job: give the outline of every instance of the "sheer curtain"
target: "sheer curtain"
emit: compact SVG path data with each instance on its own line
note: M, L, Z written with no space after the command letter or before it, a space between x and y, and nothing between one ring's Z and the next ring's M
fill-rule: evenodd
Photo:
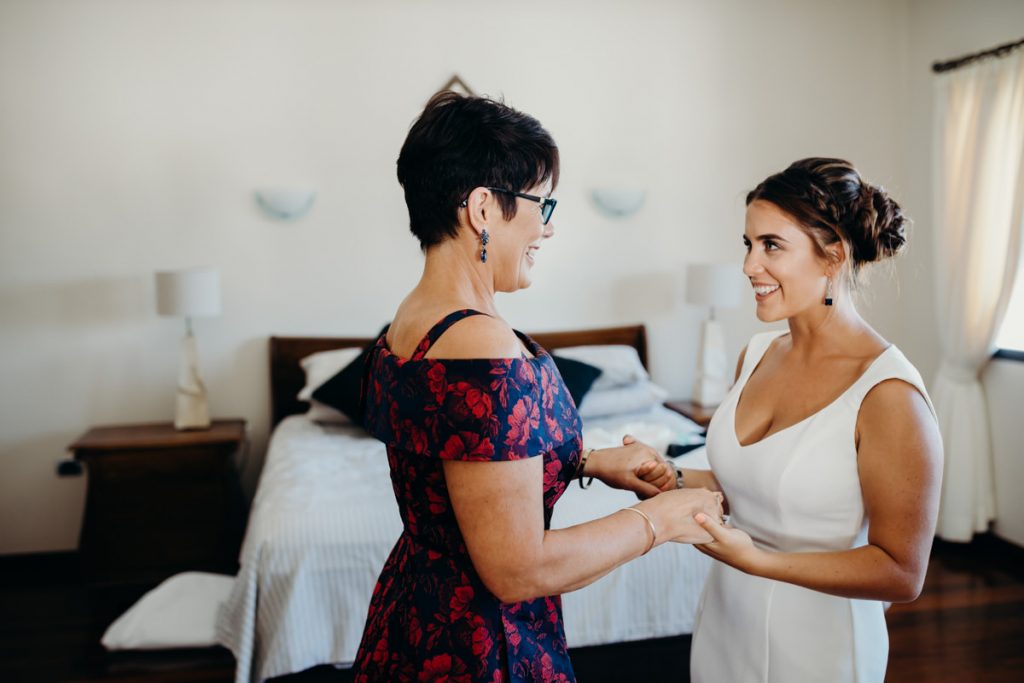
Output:
M935 204L937 313L943 360L931 390L945 447L945 467L937 535L949 540L969 541L974 533L986 530L995 513L988 412L978 374L993 352L994 338L1005 313L1019 261L1024 205L1024 49L1017 49L1005 57L985 59L936 77L936 187Z

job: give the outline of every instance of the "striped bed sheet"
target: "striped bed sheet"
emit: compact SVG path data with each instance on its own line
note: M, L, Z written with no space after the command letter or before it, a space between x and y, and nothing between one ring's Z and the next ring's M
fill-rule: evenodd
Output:
M220 609L217 626L218 640L236 655L236 683L264 680L322 664L351 667L360 640L372 590L384 562L402 529L391 486L384 445L356 427L317 424L298 414L282 421L272 435L240 555L240 568L231 597ZM570 648L690 633L710 559L686 545L666 544L588 586L563 596L565 625ZM678 414L659 407L648 413L586 422L584 443L597 448L629 431L642 440L688 443L699 428ZM611 489L596 481L587 491L572 485L555 507L552 528L562 528L602 516L636 502L632 494ZM686 466L707 467L702 448L685 455Z

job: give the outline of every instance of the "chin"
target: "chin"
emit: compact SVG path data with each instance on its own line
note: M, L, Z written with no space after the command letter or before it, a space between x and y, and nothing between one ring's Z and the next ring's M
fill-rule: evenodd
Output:
M789 317L776 310L771 310L758 306L756 310L756 316L761 322L770 323L789 318Z

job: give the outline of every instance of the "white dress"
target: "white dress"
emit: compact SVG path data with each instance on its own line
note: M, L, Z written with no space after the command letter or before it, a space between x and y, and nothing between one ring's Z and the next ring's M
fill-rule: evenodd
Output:
M732 525L747 532L759 548L787 552L841 551L867 544L867 524L857 468L855 427L861 402L872 387L887 379L898 378L916 387L932 407L919 373L895 346L887 347L854 384L828 406L800 422L748 446L741 446L735 432L736 406L743 388L772 341L785 332L772 332L755 335L748 346L740 376L709 423L707 446L709 462L729 501ZM888 654L888 639L882 602L838 597L785 583L748 575L722 563L714 561L701 599L691 647L691 678L694 683L740 683L883 682Z

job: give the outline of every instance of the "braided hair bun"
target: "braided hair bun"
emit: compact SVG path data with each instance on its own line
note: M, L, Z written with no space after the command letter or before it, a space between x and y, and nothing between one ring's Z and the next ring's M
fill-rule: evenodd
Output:
M774 204L790 215L808 231L818 248L821 256L826 256L825 246L842 241L848 245L851 265L855 274L866 264L884 260L901 252L906 243L906 227L909 222L898 204L882 188L865 182L850 162L841 159L816 157L796 161L784 171L770 176L747 195L746 204L761 199Z

